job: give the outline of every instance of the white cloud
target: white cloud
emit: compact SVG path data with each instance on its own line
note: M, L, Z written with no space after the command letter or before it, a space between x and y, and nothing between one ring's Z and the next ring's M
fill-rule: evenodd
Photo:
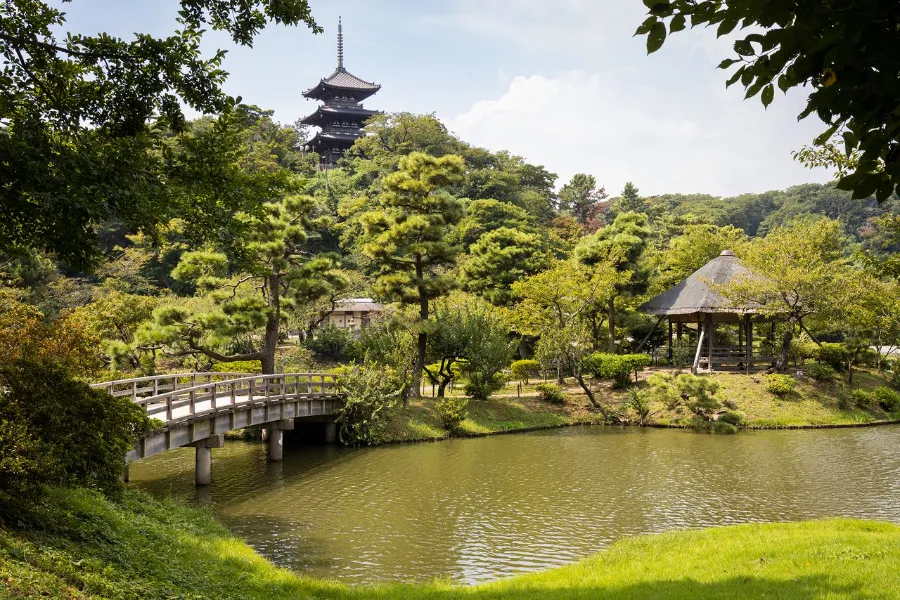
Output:
M447 120L452 131L469 142L496 150L507 149L560 174L560 184L579 171L594 174L612 195L619 192L626 181L632 181L646 194L699 192L728 195L786 187L800 182L828 180L828 172L810 172L792 160L790 153L805 144L821 129L818 123L797 124L796 117L804 104L799 96L778 97L766 112L757 99L745 101L737 90L725 92L720 76L711 83L698 83L690 89L665 90L646 83L636 83L629 77L569 70L554 76L516 76L501 97L482 100Z

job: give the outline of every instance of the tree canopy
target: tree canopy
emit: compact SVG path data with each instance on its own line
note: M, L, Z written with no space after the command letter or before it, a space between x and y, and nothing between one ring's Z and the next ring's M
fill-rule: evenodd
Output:
M319 32L306 0L229 2L218 0L182 0L178 16L179 30L164 39L138 33L132 41L104 34L86 35L67 30L65 13L48 3L29 0L12 0L0 11L0 52L4 65L0 73L0 198L5 216L0 223L0 252L20 252L24 248L48 249L73 264L83 267L96 257L96 228L102 220L119 219L133 229L148 230L169 218L195 210L213 216L224 199L233 208L239 197L210 193L215 186L226 183L238 192L242 183L232 180L228 118L221 119L209 130L181 141L177 139L186 128L183 106L208 114L230 114L238 102L221 91L226 74L221 67L224 50L205 57L200 47L206 27L227 32L236 44L248 46L269 21L293 26L302 23ZM217 222L204 231L214 231Z
M828 127L812 143L823 151L820 163L841 166L846 173L838 183L838 189L853 190L853 198L862 199L874 194L881 202L900 190L900 57L896 50L900 42L900 6L892 0L843 0L839 2L762 2L755 0L643 0L650 14L637 29L636 35L645 35L648 53L658 51L668 36L689 27L714 26L718 37L730 35L739 27L749 31L733 43L734 55L721 61L719 68L733 70L727 82L729 86L740 81L746 90L746 99L759 95L762 105L767 106L774 100L776 87L782 91L808 86L811 90L799 119L815 114Z

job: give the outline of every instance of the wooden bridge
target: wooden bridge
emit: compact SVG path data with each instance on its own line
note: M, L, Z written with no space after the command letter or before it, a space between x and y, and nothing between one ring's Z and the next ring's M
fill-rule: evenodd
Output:
M211 479L211 448L223 446L225 432L247 428L265 429L270 461L280 461L283 455L283 431L293 429L295 419L321 422L325 426L325 441L336 442L335 414L342 401L335 375L316 373L291 373L267 375L249 375L245 373L180 373L136 378L92 384L94 389L104 389L113 397L127 397L144 408L150 417L162 421L163 426L140 440L125 460L129 463L178 447L193 446L196 450L196 481L199 486L209 484Z

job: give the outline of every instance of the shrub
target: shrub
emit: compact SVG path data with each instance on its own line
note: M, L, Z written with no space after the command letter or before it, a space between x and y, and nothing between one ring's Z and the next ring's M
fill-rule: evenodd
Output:
M835 371L830 365L819 363L812 363L804 366L803 370L806 375L814 380L823 381L831 379L835 375Z
M260 360L252 360L250 361L220 362L213 363L211 370L213 372L229 372L253 374L261 373L262 368Z
M326 323L317 329L313 335L304 341L304 346L321 358L338 362L350 360L356 355L355 349L356 343L351 333L330 323Z
M0 501L0 513L14 510L40 494L43 485L82 486L96 489L113 496L121 489L120 480L126 457L137 438L150 432L153 425L143 408L131 402L130 398L112 398L105 391L91 389L87 384L74 380L64 368L47 361L19 360L0 368Z
M680 374L676 376L669 373L656 373L649 378L650 392L654 397L667 404L670 409L676 409L681 405L687 407L694 415L708 421L713 420L714 412L721 407L721 403L717 397L719 386L715 380L689 374Z
M347 445L372 444L378 423L386 411L395 405L402 392L397 386L397 379L392 370L372 365L358 367L343 367L334 370L338 376L338 383L345 395L342 407L338 410L336 420L340 428L339 432L340 440Z
M624 354L620 355L597 352L586 357L583 362L583 367L601 379L613 379L615 387L626 387L630 382L631 374L649 365L652 359L649 354Z
M718 420L721 422L727 423L739 428L743 421L743 416L741 413L731 410L730 410L720 415Z
M696 348L696 343L692 343L688 337L685 337L680 340L675 340L673 343L673 351L672 362L674 366L682 367L692 365L695 356Z
M311 352L308 348L301 346L292 346L276 355L276 366L283 372L305 372L311 370L312 360Z
M872 391L872 399L880 405L886 411L891 412L900 409L900 393L885 386L881 386Z
M891 366L891 386L896 389L900 389L900 360L893 362Z
M454 433L458 431L462 423L468 416L467 410L468 400L464 398L446 397L437 402L436 409L441 419L443 425L450 433Z
M538 376L540 372L540 364L538 361L531 359L525 359L513 362L510 368L511 375L515 380L522 381L526 386L529 382L529 378Z
M871 405L873 399L872 394L864 390L860 389L853 389L850 394L850 398L855 405L862 407L867 407Z
M643 393L633 388L628 390L628 395L627 406L636 413L638 420L638 424L642 426L647 423L651 415L651 398L650 394Z
M562 390L558 385L551 383L541 383L536 386L536 389L539 393L540 400L554 404L563 404L565 401L565 396Z
M738 428L734 425L720 420L721 421L698 421L696 426L699 430L717 434L732 434L737 432Z
M474 399L485 400L489 398L492 392L496 391L503 388L505 384L505 377L500 373L496 373L492 376L486 376L483 372L477 371L468 373L469 379L465 387L465 393Z
M817 362L825 364L831 367L836 371L843 372L845 365L847 351L843 344L824 342L821 346L817 346L813 352L813 357Z
M782 374L770 374L765 376L765 387L767 391L779 397L783 397L793 392L795 387L796 382L791 376Z

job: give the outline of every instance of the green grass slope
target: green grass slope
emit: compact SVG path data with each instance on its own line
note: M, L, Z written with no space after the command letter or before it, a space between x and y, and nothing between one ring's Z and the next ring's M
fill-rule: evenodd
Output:
M814 599L835 598L900 598L900 527L891 524L848 520L750 525L640 537L618 541L607 550L571 566L473 587L457 587L445 583L352 587L309 579L271 565L215 522L208 513L129 490L121 504L112 503L89 491L55 490L38 509L28 530L0 528L0 598L73 598L156 599L165 598L322 599L535 599L754 598Z

